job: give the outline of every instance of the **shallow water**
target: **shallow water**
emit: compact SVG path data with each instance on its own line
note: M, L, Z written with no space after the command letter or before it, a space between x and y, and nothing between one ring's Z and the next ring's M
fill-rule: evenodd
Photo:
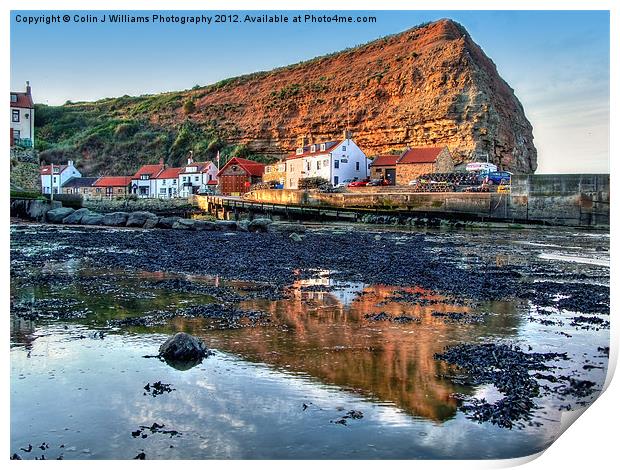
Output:
M550 308L541 324L530 302L518 299L500 302L457 302L413 286L406 288L349 282L338 279L337 273L319 271L299 279L290 289L290 298L279 300L253 299L241 301L240 308L269 312L271 325L222 329L212 319L176 317L162 326L110 328L106 321L140 315L150 311L213 302L209 295L148 289L144 281L176 277L172 273L106 272L92 268L85 259L45 267L50 273L71 273L78 281L68 285L49 287L14 284L12 294L16 300L69 299L88 313L83 319L32 321L11 316L11 450L23 458L126 459L144 451L147 459L256 458L501 458L532 454L550 445L556 436L563 406L577 407L580 400L554 396L539 397L533 425L510 429L473 421L458 409L455 393L496 401L502 394L491 385L474 387L457 385L452 379L455 369L432 357L446 346L465 342L506 341L540 352L568 352L569 360L555 362L558 372L602 385L608 361L597 348L609 346L609 331L581 328L567 324L573 313ZM538 229L507 234L458 232L446 236L445 241L460 243L463 256L459 263L560 263L568 276L577 272L593 274L591 282L605 283L608 272L587 271L606 268L544 256L550 248L571 255L602 257L591 244L608 247L607 236ZM197 366L181 372L152 357L168 334L181 330L200 336L216 352ZM198 283L228 285L241 293L252 291L252 284L201 276L184 276ZM155 396L145 393L144 385L158 381L172 385L173 391ZM147 430L134 438L131 433L154 423L166 425L162 430L180 432L175 436ZM436 313L457 312L475 320L470 323L451 322ZM413 322L375 321L367 317L383 312L394 318L409 316ZM96 294L78 279L95 276L101 280ZM419 302L394 301L397 291L418 295ZM351 410L362 412L362 419L343 418ZM34 255L50 246L30 247ZM19 449L34 446L29 454Z

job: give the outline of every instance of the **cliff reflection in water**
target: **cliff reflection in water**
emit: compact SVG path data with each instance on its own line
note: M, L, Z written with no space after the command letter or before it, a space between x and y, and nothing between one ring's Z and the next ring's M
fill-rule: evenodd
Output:
M291 298L277 301L261 300L243 301L241 308L258 309L272 314L273 327L245 328L237 330L213 331L201 330L200 320L178 318L174 320L175 327L207 336L210 344L214 347L239 354L249 360L262 362L294 372L307 374L327 384L336 385L379 401L392 403L413 415L437 421L447 420L456 414L456 402L450 395L454 393L472 393L470 388L456 386L444 376L453 373L446 365L434 359L433 355L449 344L490 336L513 335L519 322L515 305L507 303L496 303L483 306L483 311L491 312L480 324L447 323L443 317L432 316L433 312L461 312L474 315L469 307L445 303L421 289L414 288L404 289L391 286L367 286L349 283L339 284L324 273L319 278L299 281L291 289ZM373 321L365 316L383 312L392 317L409 316L420 320L403 324L391 321ZM398 290L421 295L421 302L417 304L390 300Z

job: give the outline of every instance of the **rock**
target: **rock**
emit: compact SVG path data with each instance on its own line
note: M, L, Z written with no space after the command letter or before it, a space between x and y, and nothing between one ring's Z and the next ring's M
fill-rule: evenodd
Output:
M82 216L81 220L81 224L84 225L103 225L104 216L101 214L93 212L89 212L89 213Z
M149 219L148 217L143 225L144 230L145 229L152 229L157 227L159 220L159 218L157 217L150 217Z
M198 231L213 231L217 229L215 222L203 220L196 220L194 225L194 229Z
M190 230L194 229L194 224L195 226L196 221L192 219L179 219L173 224L172 228L174 229L181 230Z
M161 217L157 223L157 227L160 228L168 229L172 229L174 224L181 218L179 217Z
M57 201L50 202L46 200L32 199L17 199L10 202L10 217L17 217L30 220L35 220L40 222L45 221L45 215L50 210L62 207L61 203Z
M64 207L59 207L61 208L54 209L47 211L46 216L46 220L51 223L62 223L63 220L74 212L76 211L72 208Z
M238 231L247 232L249 231L248 228L250 221L246 219L244 219L237 222L237 229Z
M109 213L104 215L103 220L103 225L110 226L125 226L127 222L129 215L127 212L115 212Z
M164 342L159 349L159 356L165 360L174 362L195 361L208 356L210 352L203 342L198 338L183 332L179 332Z
M62 223L65 224L80 224L83 217L84 216L90 213L90 210L86 208L82 208L77 210L68 216L63 219Z
M296 233L305 233L307 228L303 225L298 223L273 223L270 227L271 230L285 234Z
M143 227L147 219L157 219L156 215L150 212L144 211L137 211L129 214L127 219L126 226L131 227Z
M289 239L295 242L300 242L302 241L302 237L298 234L296 233L292 233L289 235Z
M266 218L259 218L251 220L248 226L248 232L266 232L269 230L269 226L273 223L270 219Z
M217 221L216 224L218 230L225 231L236 231L237 229L237 223L234 221L225 221L221 220L223 221Z

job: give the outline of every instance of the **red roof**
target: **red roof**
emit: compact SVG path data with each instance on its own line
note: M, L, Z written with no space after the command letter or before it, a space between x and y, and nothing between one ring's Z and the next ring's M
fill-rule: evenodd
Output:
M167 168L157 175L156 179L174 179L178 178L179 174L182 172L183 168Z
M434 163L439 155L446 147L437 147L417 148L407 149L399 159L398 162L400 164L419 163Z
M218 183L218 181L216 180L211 180L206 183L209 185L217 185Z
M132 177L128 176L103 176L98 179L92 186L99 187L122 187L129 186L131 183Z
M42 166L40 169L40 174L43 175L50 175L52 166L50 165L45 165L47 166ZM54 174L59 174L63 172L67 167L67 165L54 165L54 170L58 169L57 173L55 170Z
M400 155L378 155L371 164L371 166L375 167L382 166L395 166L397 162L400 157Z
M23 92L10 92L10 95L16 95L17 99L16 103L10 100L10 107L29 108L34 108L33 100L30 94Z
M235 164L243 168L246 172L252 176L257 176L259 177L263 175L265 165L254 161L236 157L234 157L226 163L218 173L218 177L228 166Z
M315 144L315 150L313 153L311 150L313 145L303 147L303 153L299 154L295 153L288 156L285 158L288 160L310 156L320 155L328 153L334 150L341 141L331 141L327 142ZM325 150L320 150L322 144L326 145L325 146Z
M133 179L140 179L140 175L148 175L152 178L156 178L159 174L165 167L163 163L161 164L154 164L144 165L133 175Z
M206 171L211 163L213 163L209 161L205 161L207 162L194 162L183 167L181 173L200 173ZM189 167L196 167L196 171L188 172L187 169Z

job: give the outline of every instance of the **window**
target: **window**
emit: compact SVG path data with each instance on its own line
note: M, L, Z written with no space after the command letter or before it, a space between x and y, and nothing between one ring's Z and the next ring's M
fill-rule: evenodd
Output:
M346 146L342 146L342 151L346 151Z
M299 155L303 153L303 148L297 148L296 151L296 155Z
M329 159L324 159L323 164L323 166L328 166L329 164Z
M53 178L53 183L57 183L57 178L55 175Z
M356 162L356 171L359 171L360 169L360 163L358 162Z
M177 181L175 178L173 181L172 179L172 185L176 185Z
M20 111L15 109L13 110L12 111L12 122L20 122Z
M320 144L320 149L321 151L325 151L325 143L321 143L323 144Z
M338 176L334 176L334 185L338 185L339 181L339 177Z
M316 151L316 145L313 144L311 147L311 153L317 152Z
M210 173L208 176L208 181L212 181L212 176Z
M17 102L17 95L15 94L11 94L10 97L11 102Z
M311 168L311 164L309 160L307 163L307 170L309 171Z
M199 181L199 176L195 176L194 180L197 181Z
M320 170L321 166L321 162L319 161L315 162L317 163L317 170Z
M149 175L147 174L142 174L141 176L140 174L140 179L143 180L147 180L149 179Z
M339 160L334 160L334 168L337 169L339 168L339 162L340 164Z
M15 139L19 139L20 137L20 131L15 129L13 131L13 138Z

